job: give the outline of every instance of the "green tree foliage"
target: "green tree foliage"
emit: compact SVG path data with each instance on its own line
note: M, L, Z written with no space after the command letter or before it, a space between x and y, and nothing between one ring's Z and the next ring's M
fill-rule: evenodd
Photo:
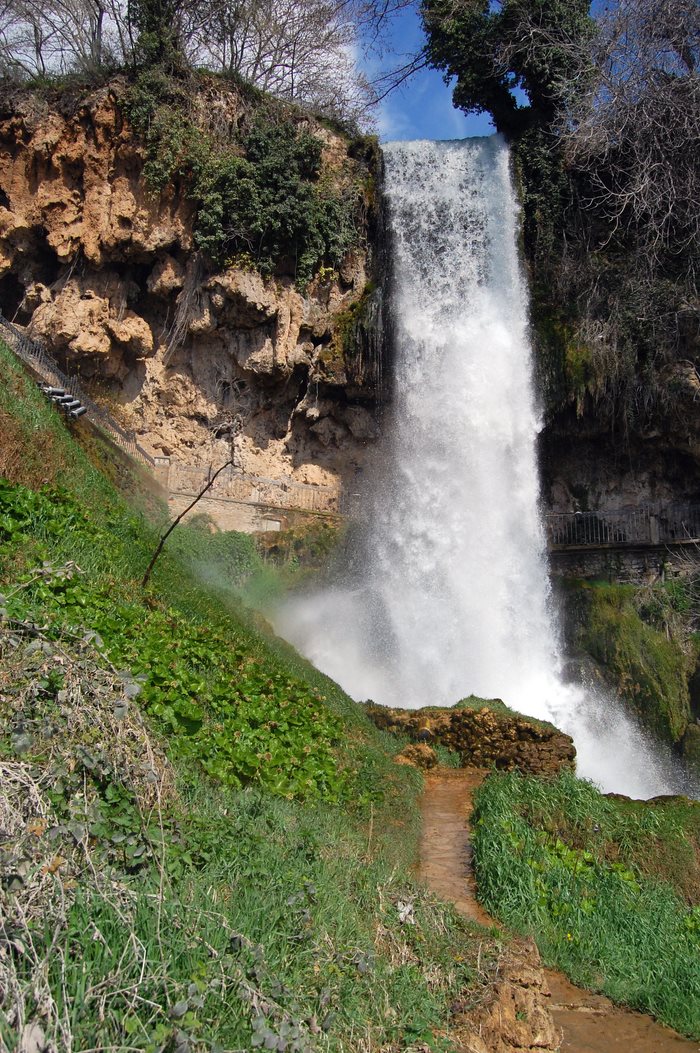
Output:
M423 0L422 13L429 40L427 53L430 64L457 79L454 95L455 104L467 112L490 112L499 131L511 137L521 134L534 123L552 123L564 86L580 73L580 49L571 47L571 41L591 35L592 25L586 0L504 0L496 5L484 0ZM528 102L521 106L513 93L516 88L526 92Z
M422 0L422 14L428 37L428 62L456 80L454 103L467 112L488 112L511 143L523 206L525 251L530 267L542 389L550 397L568 368L567 356L575 345L580 358L593 365L548 406L553 413L571 404L594 406L599 419L629 435L669 408L664 370L675 359L692 359L697 336L698 158L700 83L698 48L700 14L691 0L630 0L608 4L591 19L587 0Z
M504 0L494 5L487 0L423 0L422 15L428 37L427 56L430 64L456 80L453 98L456 105L467 112L489 112L498 130L511 140L520 176L524 210L525 251L532 262L544 264L556 254L565 212L571 201L571 189L563 167L563 155L555 126L565 92L572 80L580 80L585 74L585 42L594 32L586 0Z
M128 7L128 23L138 32L137 45L142 52L142 57L158 62L177 49L175 22L177 0L130 0Z

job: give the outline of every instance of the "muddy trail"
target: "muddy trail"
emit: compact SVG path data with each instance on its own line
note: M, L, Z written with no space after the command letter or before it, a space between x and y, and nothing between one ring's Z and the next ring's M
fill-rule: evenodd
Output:
M530 943L532 959L524 966L521 957L515 970L515 988L506 968L506 1006L496 1005L495 1010L505 1022L501 1037L495 1038L493 1032L476 1029L483 1038L466 1039L464 1051L514 1051L558 1048L542 1034L547 1025L517 1035L508 1020L508 1001L514 1004L513 1018L521 1019L524 1014L517 1007L525 992L539 1013L549 1011L563 1034L560 1053L700 1053L700 1044L683 1038L645 1015L617 1007L606 998L575 987L559 972L540 969L536 948ZM478 769L445 770L426 773L426 786L422 805L423 833L421 852L421 876L425 883L442 898L453 902L461 913L486 926L498 924L479 906L475 896L468 820L472 809L472 795L486 774ZM520 953L529 954L526 941Z

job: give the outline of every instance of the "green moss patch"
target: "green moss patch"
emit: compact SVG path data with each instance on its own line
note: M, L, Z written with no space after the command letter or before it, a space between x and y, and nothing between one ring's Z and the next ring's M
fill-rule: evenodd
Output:
M640 608L649 620L643 620L637 602L640 594L633 586L599 583L580 582L569 586L569 599L576 621L575 642L605 667L620 696L637 714L646 726L666 741L679 742L688 726L690 715L688 680L693 664L689 649L671 634L649 622L653 619L658 622L660 608L670 597L666 594L652 594L653 604L648 600Z

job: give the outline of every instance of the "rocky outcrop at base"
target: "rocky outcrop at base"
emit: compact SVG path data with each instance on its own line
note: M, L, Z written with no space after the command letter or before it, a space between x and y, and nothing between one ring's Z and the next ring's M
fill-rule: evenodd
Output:
M415 767L420 769L427 770L434 768L438 762L438 758L436 752L428 745L424 743L417 743L409 745L394 758L396 763Z
M390 709L370 703L366 707L367 715L381 729L406 735L415 742L440 743L459 754L462 764L485 768L494 767L505 771L516 770L535 775L554 775L564 768L573 768L576 754L572 739L552 725L511 711L499 700L469 699L451 708L430 707L417 710Z
M499 961L497 975L488 998L479 1008L461 1014L459 1006L454 1007L459 1036L463 1049L470 1053L556 1053L561 1047L562 1033L553 1020L549 1006L549 990L537 947L532 939L510 943Z

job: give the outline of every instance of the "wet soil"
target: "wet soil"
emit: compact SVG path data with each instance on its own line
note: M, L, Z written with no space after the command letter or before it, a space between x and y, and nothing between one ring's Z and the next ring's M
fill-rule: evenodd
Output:
M421 879L442 898L452 901L461 913L486 926L497 925L476 901L471 861L469 818L472 808L472 795L487 773L479 769L446 769L426 774L426 786L422 805L423 829L421 852ZM560 973L547 969L545 973L551 994L550 1009L556 1023L565 1033L560 1053L700 1053L700 1044L686 1039L644 1015L615 1006L606 998L575 987Z

